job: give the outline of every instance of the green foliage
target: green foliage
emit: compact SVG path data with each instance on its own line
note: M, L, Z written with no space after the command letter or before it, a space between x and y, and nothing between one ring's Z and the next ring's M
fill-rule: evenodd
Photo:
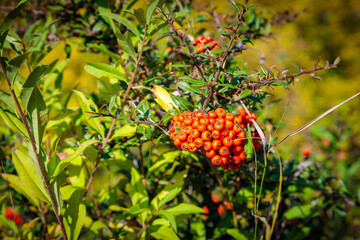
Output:
M318 65L306 72L300 67L297 71L277 70L262 63L253 70L247 70L247 60L242 53L257 46L257 39L270 37L273 20L265 12L245 1L228 1L229 12L225 15L216 13L210 8L208 13L196 11L192 1L154 1L148 5L135 1L119 1L87 0L71 3L60 1L56 6L45 0L46 14L39 14L35 22L27 23L36 7L32 2L23 12L25 1L21 1L6 17L0 27L1 75L0 106L1 212L13 202L15 208L21 211L25 224L18 226L0 214L0 237L9 238L15 232L22 238L52 239L62 237L69 239L230 239L257 239L261 233L265 239L275 238L320 238L329 231L334 239L357 233L349 233L357 225L350 220L358 216L359 184L352 184L360 166L353 157L350 164L341 158L336 172L327 158L343 152L342 144L352 137L351 129L329 129L322 125L313 126L310 132L320 152L307 156L299 154L301 149L291 149L295 156L285 162L274 152L255 151L256 131L254 127L246 128L246 163L234 172L211 165L203 152L180 151L172 144L167 127L175 114L184 111L210 110L221 107L235 114L241 103L259 116L257 122L269 136L268 142L273 145L279 140L271 134L279 127L262 113L272 87L288 89L300 75L307 73L314 77L315 71L336 67L338 60L331 64ZM96 79L97 88L94 92L82 88L65 72L74 66ZM200 35L212 35L221 48L198 53L192 43ZM94 53L95 59L82 59L81 68L72 61L79 52ZM75 87L67 94L67 83L72 82ZM333 228L340 221L342 229ZM107 62L97 60L103 55ZM349 172L347 164L354 165ZM59 51L64 57L56 56ZM339 178L338 171L345 177Z

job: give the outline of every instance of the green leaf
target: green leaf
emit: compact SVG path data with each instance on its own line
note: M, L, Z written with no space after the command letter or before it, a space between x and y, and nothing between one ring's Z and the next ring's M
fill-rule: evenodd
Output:
M160 212L165 211L176 216L179 215L185 214L200 213L205 213L203 209L194 205L185 203L180 203L180 204L169 207L165 210L160 211Z
M31 72L26 81L23 85L23 88L21 94L21 98L22 104L27 111L29 108L29 102L34 93L35 88L37 88L37 84L40 79L41 76L46 69L47 67L47 65L42 65L37 67ZM33 102L30 103L33 104Z
M125 125L116 131L114 135L111 138L111 140L117 137L128 137L133 136L136 132L137 126L133 124L129 124Z
M252 90L248 89L246 89L242 91L241 92L239 96L240 98L244 98L250 95L251 93L252 95Z
M219 54L225 52L225 49L221 48L219 49L215 49L211 50L211 52L209 53L216 55L214 54Z
M198 89L192 86L186 82L178 82L177 85L179 87L185 91L191 92L193 93L200 94Z
M131 171L131 186L130 193L132 205L134 206L138 204L139 204L141 208L146 208L148 205L148 200L149 200L147 192L142 182L141 177L138 172L135 168L132 168Z
M146 25L145 24L145 18L144 14L145 14L143 9L142 8L138 8L134 10L134 14L137 19L142 26Z
M313 210L313 206L310 204L306 204L308 205L294 206L288 210L288 211L284 213L284 218L290 220L290 219L299 218L304 218L311 215L314 211Z
M63 219L65 229L69 240L74 240L78 239L82 226L83 226L86 214L86 208L83 202L82 197L83 189L81 188L76 188L74 192L72 194L66 207Z
M31 52L26 52L26 53L19 55L15 57L9 61L6 67L7 76L11 85L13 85L19 70L23 62Z
M68 156L60 162L59 163L56 167L53 174L52 173L52 177L55 177L63 171L71 162L72 161L82 153L86 148L95 143L99 141L96 140L90 140L83 142L76 150L76 151Z
M151 19L151 17L155 9L159 2L159 0L155 0L157 1L152 2L148 8L147 10L146 19L146 23L149 24Z
M246 240L251 239L251 235L250 237L248 233L243 234L245 233L240 232L240 230L235 228L231 229L227 229L226 232L228 234L237 240Z
M156 239L168 240L170 239L175 240L179 239L175 232L174 233L173 229L165 225L164 225L163 221L168 221L165 219L156 219L153 223L148 229L148 231L152 237L153 237Z
M121 16L113 13L108 12L99 13L103 16L108 17L109 17L117 21L123 25L137 36L140 41L141 39L141 37L139 32L134 24L124 17Z
M30 193L34 195L40 199L40 200L51 204L50 196L49 196L47 191L44 186L42 177L37 171L33 161L31 159L28 154L26 154L19 150L12 153L12 160L18 175L22 183Z
M14 131L15 131L21 134L27 138L29 138L25 127L22 121L17 117L15 113L13 113L9 108L0 105L0 115L1 119L5 122L6 125Z
M0 91L0 100L4 102L13 112L16 112L17 111L15 103L11 95L1 90Z
M192 78L188 76L183 76L185 77L180 77L180 79L185 80L185 81L190 83L195 86L199 86L206 85L206 82L202 80Z
M124 74L114 67L108 64L100 63L95 63L87 62L87 64L84 68L87 72L96 77L99 78L105 77L110 78L115 78L125 82L125 83L129 83L128 82L125 77Z
M177 233L177 228L176 221L174 215L171 214L167 212L163 211L162 211L158 214L161 216L165 219L169 221L170 225L171 226L175 233Z
M158 208L162 207L164 204L172 200L172 199L176 197L176 195L180 193L181 191L181 187L177 187L173 189L166 195L166 196L161 199L160 200L158 206Z
M163 167L167 166L169 163L173 163L175 160L179 155L179 151L175 150L177 151L174 151L166 152L159 156L156 161L149 169L147 175L150 176L150 174L151 174L156 171L161 171Z
M27 0L23 0L19 2L15 9L10 12L5 18L1 25L0 26L0 53L2 53L3 46L7 35L11 26L15 20L15 19L19 13L22 7L26 4Z
M98 112L98 109L96 105L93 101L92 99L87 99L84 94L82 92L75 90L72 91L76 93L76 94L80 103L83 114L90 126L104 138L105 138L105 131L104 127L101 123L99 118L91 118L92 114L87 112L93 112L90 106L92 106L94 107L96 112Z
M251 129L249 128L247 128L246 137L245 151L246 155L247 158L251 158L253 153L253 148L254 150L253 146L251 133Z
M178 106L183 109L186 110L191 110L191 108L194 108L194 105L189 102L182 97L178 96L177 96L170 94L172 100L175 102L176 106Z
M38 207L39 207L39 201L37 197L29 191L29 189L23 185L19 177L15 175L11 174L1 174L1 177L7 181L9 182L10 186L11 187L17 192L24 196L25 197L34 205Z
M122 50L126 53L136 62L137 62L137 59L133 44L126 39L120 32L118 28L115 29L115 34L117 38L117 40Z

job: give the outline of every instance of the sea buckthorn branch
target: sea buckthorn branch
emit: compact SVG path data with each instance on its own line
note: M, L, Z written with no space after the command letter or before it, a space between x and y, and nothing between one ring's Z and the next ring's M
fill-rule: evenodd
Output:
M89 190L93 180L95 174L98 168L99 163L102 156L104 152L106 146L110 139L113 129L114 129L117 118L114 118L112 122L107 135L103 142L103 144L101 145L99 154L97 156L96 162L93 169L87 185L85 189L83 194L83 198L85 198ZM125 103L130 90L133 86L136 74L139 66L143 51L146 41L147 32L148 28L148 24L145 25L145 26L143 39L141 43L140 51L139 51L136 64L130 81L124 96L123 97L122 102L119 107L121 110Z
M200 74L200 75L205 82L207 82L205 75L201 67L200 66L198 61L194 58L194 54L192 53L191 52L191 47L190 49L189 44L186 43L185 40L187 38L186 33L184 34L179 33L174 25L174 19L169 19L168 14L167 16L163 9L159 8L157 8L163 15L166 19L166 22L170 25L174 32L176 36L180 39L181 43L180 49L178 51L185 55L190 57L193 63L198 70ZM185 45L189 51L189 54L181 50L181 46L183 46Z
M60 212L57 205L54 194L51 188L51 185L46 175L42 162L38 153L38 150L36 146L34 138L32 134L24 113L22 109L15 93L8 78L6 69L5 68L2 62L0 60L0 65L4 75L6 81L14 101L22 122L23 122L24 125L27 133L29 137L30 144L36 158L37 163L39 166L41 174L43 178L46 189L50 197L51 202L54 209L54 212L61 229L63 237L66 240L68 239L66 233L64 225L60 214L58 213Z
M239 16L239 18L240 24L236 25L235 29L233 29L233 34L231 38L221 59L219 64L218 69L212 82L209 83L210 91L208 96L205 100L203 105L202 110L205 110L208 104L214 93L215 83L217 82L221 72L222 72L225 64L226 59L229 53L229 50L232 45L233 42L237 36L237 32L239 28L243 23L243 17L247 10L247 8L248 0L246 0L242 11Z

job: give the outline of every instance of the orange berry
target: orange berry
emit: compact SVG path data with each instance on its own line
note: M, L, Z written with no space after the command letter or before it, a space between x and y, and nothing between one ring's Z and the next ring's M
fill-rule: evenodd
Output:
M195 139L199 137L200 135L200 131L196 129L192 129L190 135L193 139Z
M204 210L205 214L209 214L209 209L206 205L201 208Z
M203 117L203 113L199 111L195 114L195 116L196 118L201 119Z
M241 146L233 146L232 149L232 153L235 155L240 155L244 150L245 149Z
M216 115L221 118L222 118L226 115L226 111L222 108L217 108L215 111Z
M234 141L232 142L233 146L240 146L242 142L243 141L238 138L232 140Z
M198 43L195 48L196 52L204 52L205 50L205 48L203 48L204 44L200 43Z
M188 151L188 143L187 142L183 142L181 145L181 149L185 151Z
M211 200L215 203L219 203L220 201L217 196L213 195L211 195Z
M188 136L186 142L188 143L192 143L194 139L190 136Z
M178 118L178 116L176 115L172 117L172 118L174 122L179 121Z
M231 130L225 129L222 131L221 132L221 136L224 136L225 137L229 135L230 131Z
M243 109L238 109L238 114L242 116L245 116L247 114L245 110Z
M229 147L231 147L233 144L233 140L229 137L225 137L222 142L224 146Z
M23 223L23 219L22 219L20 214L18 213L16 213L15 216L15 224L17 225L21 225Z
M205 40L205 37L204 36L200 36L196 38L196 43L197 43L201 42Z
M200 123L196 117L197 120L195 121L193 120L192 124L192 128L197 128L198 125L200 125Z
M214 118L209 118L209 120L210 124L214 125L216 123L216 119Z
M221 216L222 216L226 215L226 211L224 206L221 204L217 207L217 213Z
M219 139L221 136L220 131L218 130L213 130L211 134L213 139Z
M211 132L214 131L215 128L213 124L209 124L208 126L207 124L207 130Z
M194 142L197 148L199 148L203 147L204 143L203 139L199 138L198 138L194 140Z
M237 164L231 163L230 165L230 169L233 170L237 170L240 166L242 164Z
M210 122L208 118L201 118L200 120L200 124L205 126L209 125L209 121Z
M225 128L228 129L233 129L234 125L235 124L231 121L227 120L225 124Z
M226 170L230 168L230 164L228 160L226 159L228 158L222 158L227 160L222 160L221 163L221 168L224 170Z
M309 150L304 149L303 148L302 153L304 156L309 156L311 153Z
M206 130L206 126L201 124L197 126L197 128L200 132L204 132Z
M236 137L237 134L232 130L230 130L228 136L231 140L232 139L235 137Z
M231 160L232 163L236 165L239 164L240 164L241 160L239 155L234 155Z
M188 150L191 152L195 152L197 149L196 145L194 144L196 143L189 143L188 146Z
M205 42L208 43L213 41L213 38L211 36L207 36L205 39Z
M180 133L178 137L179 140L183 142L184 140L185 142L187 138L187 134L185 133Z
M180 129L180 133L186 133L186 126L182 126Z
M230 113L226 113L225 118L226 120L233 121L234 119L234 114Z
M240 123L239 125L236 121L233 128L233 130L235 133L239 133L242 132L240 125Z
M214 125L215 129L220 130L222 130L224 128L224 124L219 121L217 121Z
M252 113L250 114L252 118L256 121L257 119L257 115L254 113Z
M180 147L180 146L182 142L182 141L179 140L179 138L176 138L174 141L174 145L178 147Z
M9 208L5 209L4 215L7 219L12 220L14 220L14 212L12 208Z
M217 113L216 115L215 111L211 110L213 111L209 111L208 114L209 118L215 119L216 117L217 119Z
M185 129L185 133L188 135L190 135L192 130L192 127L188 126L186 126Z
M232 208L230 202L226 201L223 202L223 203L226 209L231 210L232 210Z
M242 132L241 132L238 134L238 138L241 140L246 139L246 137L244 133Z
M174 124L174 128L177 129L175 128L180 128L181 126L181 122L180 121L176 121Z
M205 141L210 141L211 139L211 133L208 131L204 131L203 133L202 131L201 138Z
M242 117L243 116L239 115L235 117L234 118L234 123L236 123L236 122L240 124L242 123Z
M211 159L211 163L216 166L220 165L221 163L220 156L218 155L216 155Z
M207 151L211 150L212 148L212 143L208 141L204 142L204 150Z
M246 154L243 150L243 152L241 152L239 157L240 157L241 162L244 163L244 161L246 158Z
M173 124L170 124L169 126L169 130L171 133L175 131L175 128Z
M230 154L229 149L228 147L224 146L220 148L219 151L220 156L226 156Z
M221 148L221 142L218 140L214 140L212 143L212 148L217 151L218 150Z
M211 150L206 152L206 157L211 158L213 158L214 157L216 153L215 150Z
M193 118L187 117L184 121L185 125L192 125L193 120L191 119Z

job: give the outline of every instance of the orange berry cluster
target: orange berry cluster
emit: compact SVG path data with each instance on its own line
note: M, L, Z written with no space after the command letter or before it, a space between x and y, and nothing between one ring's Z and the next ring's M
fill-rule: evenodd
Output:
M246 136L245 134L246 128L252 124L252 120L245 110L239 108L237 116L229 112L228 114L223 108L217 108L216 110L207 112L203 111L185 111L173 117L170 126L169 124L170 138L180 150L195 152L198 150L203 150L206 152L206 156L211 159L212 164L216 166L220 165L225 170L230 168L234 170L238 169L245 162L246 156L244 148L246 141ZM262 147L259 142L253 141L254 148L258 150ZM251 113L251 117L255 120L257 119L257 115L255 113ZM256 136L255 131L252 136Z
M211 50L214 49L219 49L222 47L216 43L218 43L219 42L212 40L214 39L210 36L204 37L205 36L200 36L196 38L196 39L193 43L194 47L195 45L196 52L203 52L207 49ZM207 47L208 48L204 48L204 45L210 43L212 44Z
M6 210L5 208L4 216L9 220L14 221L16 225L21 225L23 223L23 219L22 219L20 214L19 213L15 213L13 209L11 208L7 208Z

